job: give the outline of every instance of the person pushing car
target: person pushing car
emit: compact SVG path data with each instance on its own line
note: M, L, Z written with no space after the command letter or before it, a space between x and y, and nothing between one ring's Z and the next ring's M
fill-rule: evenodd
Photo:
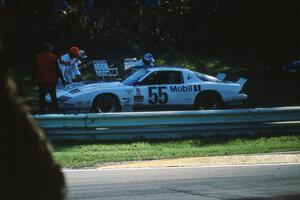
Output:
M88 57L85 52L84 50L80 50L80 54L79 58L77 58L74 64L74 65L71 66L72 73L74 74L72 76L73 80L71 81L76 82L81 81L82 79L81 73L79 69L86 68L87 62L86 64L86 60Z
M74 82L76 77L75 78L74 68L79 67L76 65L78 65L77 63L80 56L80 49L77 47L70 47L69 50L69 52L59 57L58 61L59 67L62 73L64 81L68 84Z

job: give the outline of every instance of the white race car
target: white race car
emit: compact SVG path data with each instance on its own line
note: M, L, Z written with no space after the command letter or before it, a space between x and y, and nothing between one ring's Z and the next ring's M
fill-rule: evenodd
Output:
M105 82L101 81L91 82L81 82L72 84L57 90L57 95L60 109L66 112L98 112L103 113L107 112L163 110L174 110L201 109L205 110L222 108L226 106L240 104L247 99L247 95L242 92L243 86L247 80L241 78L236 82L223 81L225 75L220 74L216 77L214 77L179 67L169 67L157 66L149 68L142 68L134 72L122 81L118 82ZM45 98L50 101L49 95Z

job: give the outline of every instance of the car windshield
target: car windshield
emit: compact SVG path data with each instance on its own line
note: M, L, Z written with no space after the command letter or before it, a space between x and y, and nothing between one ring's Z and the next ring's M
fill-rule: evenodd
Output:
M144 76L150 71L146 69L141 69L133 73L124 80L121 82L125 85L132 85L142 78Z

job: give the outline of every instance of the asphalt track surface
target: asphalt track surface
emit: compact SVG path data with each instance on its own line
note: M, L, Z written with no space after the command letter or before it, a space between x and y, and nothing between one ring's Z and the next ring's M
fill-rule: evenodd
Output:
M69 193L67 199L120 199L124 200L141 199L161 200L172 199L178 200L185 199L221 200L226 199L238 199L249 200L256 199L267 200L271 199L284 200L293 200L300 199L300 164L276 164L272 165L249 165L194 167L175 167L153 168L141 168L93 170L65 170Z

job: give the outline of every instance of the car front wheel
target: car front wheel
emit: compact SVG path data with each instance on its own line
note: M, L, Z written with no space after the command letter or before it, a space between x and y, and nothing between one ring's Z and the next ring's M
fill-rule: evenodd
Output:
M119 106L117 101L116 100L116 99L109 95L103 95L96 97L96 98L93 104L93 111L99 113L105 113L118 112L119 110Z

